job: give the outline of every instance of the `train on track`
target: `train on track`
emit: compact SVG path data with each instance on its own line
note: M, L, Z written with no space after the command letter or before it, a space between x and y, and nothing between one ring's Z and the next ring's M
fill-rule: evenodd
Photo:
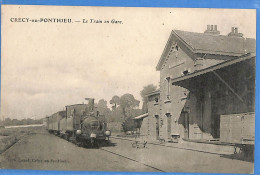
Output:
M111 131L107 129L107 123L104 116L100 115L96 109L94 105L94 98L86 98L89 104L78 104L70 105L66 106L66 111L60 111L46 118L46 128L49 132L61 137L67 140L75 143L80 146L87 147L99 147L99 145L109 141L109 138L111 134Z

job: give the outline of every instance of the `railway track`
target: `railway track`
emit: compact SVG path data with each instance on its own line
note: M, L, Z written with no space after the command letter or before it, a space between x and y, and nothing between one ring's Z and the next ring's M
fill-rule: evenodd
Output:
M103 148L99 148L99 150L100 150L113 154L124 158L135 162L139 163L155 170L158 171L163 172L167 172L165 171L164 171L153 166L151 166L147 164L136 160L131 158L118 153L107 150Z
M12 143L8 145L2 150L0 150L0 155L4 153L8 150L10 149L15 145L20 142L24 139L28 137L28 135L22 135L22 137L21 135L19 139L15 138L15 139Z
M101 150L105 152L119 156L128 160L130 160L134 162L139 163L143 165L153 169L160 172L167 172L153 166L151 166L147 164L131 158L121 154L108 150L101 147L99 147L98 150ZM76 143L71 142L69 142L74 144ZM78 147L79 145L76 144Z
M101 147L97 149L108 153L113 154L117 156L119 156L128 160L138 163L153 169L160 172L167 172L153 166L151 166L147 164L131 158L121 154L105 149ZM8 147L8 148L1 152L1 154L3 153L15 145L20 142L24 139L28 138L28 135L25 135L22 137L13 144ZM70 143L75 144L75 143L70 142Z

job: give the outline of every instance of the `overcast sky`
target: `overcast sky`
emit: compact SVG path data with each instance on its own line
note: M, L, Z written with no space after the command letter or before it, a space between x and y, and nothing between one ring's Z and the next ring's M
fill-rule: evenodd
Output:
M231 27L236 26L245 37L255 38L256 23L255 10L207 9L185 9L151 8L87 7L65 7L43 6L8 6L2 5L2 70L1 77L2 81L1 94L1 116L13 118L40 118L63 109L65 105L82 103L85 97L94 97L97 101L102 98L108 101L115 95L121 96L125 93L130 93L141 101L140 92L145 85L153 84L158 86L159 74L155 69L172 29L204 33L207 24L216 24L221 34L226 35L231 31ZM71 24L57 23L27 23L11 22L9 18L24 17L32 19L47 18L71 18L72 21L86 19L115 20L122 20L124 24L84 24L75 22Z

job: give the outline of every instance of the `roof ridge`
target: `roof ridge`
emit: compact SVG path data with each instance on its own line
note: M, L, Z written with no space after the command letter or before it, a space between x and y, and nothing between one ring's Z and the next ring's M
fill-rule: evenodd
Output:
M157 62L156 70L160 70L164 60L166 59L166 57L168 50L167 50L170 46L170 42L174 37L176 41L177 40L185 47L194 54L203 54L205 53L213 55L225 56L227 57L222 59L229 59L243 55L246 53L253 53L257 50L255 49L256 41L254 38L239 37L235 37L226 35L216 34L211 34L195 32L186 31L173 29L167 42L165 46L162 54L158 63Z
M244 37L230 36L222 34L213 34L207 33L195 32L183 30L178 30L174 29L173 31L177 31L189 33L193 33L198 34L211 36L216 37L223 36L221 37L225 37L240 38L246 38Z
M182 37L177 34L179 33L177 33L173 30L176 35L177 35L180 40L181 40L186 44L191 47L191 49L195 51L195 47L194 49L188 42L183 39L185 38L182 38Z

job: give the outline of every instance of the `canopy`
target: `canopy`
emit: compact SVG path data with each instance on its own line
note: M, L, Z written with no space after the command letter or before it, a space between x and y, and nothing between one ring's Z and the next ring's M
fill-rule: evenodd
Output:
M140 115L132 119L136 120L141 119L142 119L148 116L148 113L147 113Z

